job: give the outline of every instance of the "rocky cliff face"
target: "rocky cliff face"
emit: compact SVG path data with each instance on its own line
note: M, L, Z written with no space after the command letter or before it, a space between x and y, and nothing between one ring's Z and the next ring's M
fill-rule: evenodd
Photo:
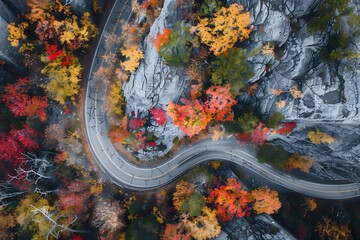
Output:
M130 78L129 82L124 85L123 89L127 104L126 111L128 113L134 112L136 116L143 117L148 116L150 107L166 109L167 104L171 101L176 102L182 97L187 87L187 83L189 79L185 74L182 74L182 70L177 68L171 67L165 64L163 59L158 54L152 43L151 39L155 39L157 33L162 32L164 28L171 28L180 18L174 5L175 0L166 0L160 15L152 26L149 34L144 41L142 47L144 51L145 58L137 70ZM174 125L170 120L163 126L154 126L147 129L153 132L158 139L157 142L158 145L162 144L166 147L162 152L155 151L144 154L140 151L137 156L144 160L150 160L158 156L164 156L171 148L176 137L180 137L184 135L181 130Z
M247 103L252 103L256 105L262 115L268 115L276 111L283 113L286 121L295 121L298 126L289 137L273 135L270 140L281 145L291 152L297 152L307 155L312 155L318 161L317 165L313 168L313 172L326 179L344 179L360 181L360 137L359 104L360 76L359 59L354 62L344 59L337 63L322 61L321 50L329 41L332 25L326 31L309 34L307 30L308 14L313 11L320 1L316 0L302 1L240 1L251 13L257 34L253 34L247 46L249 50L263 45L267 42L275 42L279 49L276 59L259 54L250 59L255 71L255 76L248 82L256 82L260 85L254 97L243 96L241 100ZM307 138L307 132L316 128L329 134L336 138L336 143L329 145L314 145ZM278 96L271 94L271 89L281 89L288 91L293 85L298 85L303 94L302 99L293 99L289 93ZM359 52L359 39L352 39L350 48ZM280 100L286 100L286 108L277 110L275 103ZM359 3L354 2L355 12L359 14Z

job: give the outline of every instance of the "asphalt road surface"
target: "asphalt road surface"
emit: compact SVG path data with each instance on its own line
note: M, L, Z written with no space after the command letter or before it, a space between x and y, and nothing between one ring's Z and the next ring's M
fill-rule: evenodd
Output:
M250 150L238 143L235 139L231 138L217 141L206 140L194 145L190 146L176 154L173 158L165 160L161 163L148 166L137 166L131 163L123 156L117 152L108 137L108 117L106 116L105 107L103 99L106 93L105 87L101 81L93 78L93 73L100 67L106 65L102 57L106 52L105 47L105 36L109 34L121 34L121 20L127 21L131 16L130 0L117 0L114 5L103 30L93 61L90 71L86 92L85 107L84 111L85 117L85 126L89 145L96 160L104 172L106 172L114 183L125 188L142 191L158 188L165 185L174 180L198 164L210 160L220 160L233 162L247 168L272 182L299 193L313 197L328 199L344 199L358 197L360 196L360 183L342 184L320 184L303 180L289 176L267 165L259 163Z

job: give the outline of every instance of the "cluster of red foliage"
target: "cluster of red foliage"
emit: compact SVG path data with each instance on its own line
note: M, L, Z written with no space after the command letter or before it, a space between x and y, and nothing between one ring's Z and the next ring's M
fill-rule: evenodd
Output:
M34 96L32 97L27 94L31 88L32 82L30 78L21 78L17 83L9 85L5 87L5 94L3 94L2 99L5 103L8 108L13 112L15 116L24 117L22 116L36 117L43 122L47 119L46 111L45 111L48 106L48 100L46 96Z
M28 151L32 151L38 149L38 144L37 140L40 135L40 133L30 128L26 124L22 124L22 128L18 129L13 126L9 133L0 133L0 160L11 161L15 167L16 165L21 162L21 153L24 153Z
M278 129L277 132L279 134L285 135L291 133L296 127L297 126L295 122L285 122L287 123L283 123L281 128Z
M56 45L47 45L46 48L46 53L48 56L49 61L53 61L57 58L63 55L63 51L62 49L58 49L58 46Z
M250 141L256 144L264 144L267 138L269 133L273 134L275 133L285 135L291 133L296 127L296 123L292 122L283 123L281 127L277 129L271 131L268 127L267 128L263 122L260 122L256 128L250 133L245 133L238 134L238 137L240 141Z
M113 126L109 131L109 137L113 143L119 143L127 145L132 151L137 152L141 149L145 147L154 148L156 147L156 141L147 141L145 136L145 132L140 130L145 124L145 119L139 118L132 118L129 122L126 115L122 120L121 126ZM129 126L130 132L128 129Z
M186 105L180 105L174 104L170 102L167 108L167 113L172 119L174 124L180 128L184 133L191 137L205 129L210 119L207 114L202 104L197 100L193 101L189 101L182 98L182 102Z
M170 35L172 31L171 29L165 28L164 27L163 33L157 33L157 34L156 38L152 41L153 43L155 48L159 51L160 47L170 41Z
M140 128L144 126L145 122L145 120L141 118L137 117L138 118L134 118L129 121L129 126L130 128L135 130Z
M241 188L241 183L236 180L237 179L231 178L227 178L227 184L214 189L209 192L209 196L207 201L214 204L219 218L223 223L230 221L235 217L240 218L250 214L250 210L249 203L252 201L250 193L242 189Z
M162 126L166 123L167 119L165 114L162 108L150 108L150 113L151 113L153 117L160 126Z
M210 117L216 121L233 121L234 115L232 109L232 108L237 102L233 97L230 91L230 85L228 84L224 86L212 86L206 90L206 93L208 97L208 99L205 103L205 108L206 112L210 115Z
M190 137L191 137L206 128L207 124L212 120L219 121L232 121L234 116L233 113L232 108L237 102L233 97L230 91L230 85L226 85L224 86L213 86L206 90L207 99L203 104L198 100L189 101L181 99L184 105L178 105L170 102L167 109L167 113L172 119L174 124Z
M59 191L59 203L61 206L65 211L70 209L74 210L77 214L80 214L86 212L87 208L87 204L86 203L89 198L90 194L89 186L87 185L85 181L78 180L74 180L69 183L68 184L66 189L63 189Z

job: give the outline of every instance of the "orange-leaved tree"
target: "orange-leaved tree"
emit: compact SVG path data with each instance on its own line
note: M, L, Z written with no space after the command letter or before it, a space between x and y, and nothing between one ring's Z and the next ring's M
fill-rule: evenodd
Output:
M254 200L253 209L257 214L263 214L261 213L271 214L276 213L281 206L281 203L278 197L278 192L274 191L270 191L270 189L268 188L259 188L257 189L252 191L251 194L252 199Z
M180 128L184 133L191 137L205 129L210 119L207 115L205 110L202 104L197 100L191 102L182 98L182 102L186 105L181 105L175 104L171 102L168 105L167 109L167 113L172 119L174 124Z
M170 35L172 31L171 29L165 28L163 29L163 33L157 33L157 35L155 39L153 41L154 46L157 51L159 51L160 47L170 41Z
M124 141L129 135L130 134L127 128L128 126L128 118L129 117L125 116L122 118L121 125L116 125L112 127L109 131L109 136L113 143L123 143Z
M161 240L176 240L174 239L183 240L191 240L191 237L189 233L185 233L185 231L184 224L181 222L177 224L167 224L165 228L164 232L161 236Z
M230 91L230 86L231 85L227 84L224 86L212 86L206 90L206 93L208 97L208 99L205 103L205 109L207 113L210 117L216 121L232 121L234 117L233 113L232 108L237 102Z
M225 53L229 49L231 49L238 40L242 41L248 38L251 31L247 26L250 24L250 12L244 12L243 6L235 3L236 4L232 4L227 8L223 7L218 11L214 15L212 18L202 18L199 23L196 27L197 29L196 33L200 38L201 42L209 46L216 56Z
M227 178L227 184L214 189L210 191L208 199L207 198L208 202L214 204L219 218L222 222L226 222L230 221L235 217L239 218L244 216L248 214L250 209L249 204L251 201L251 197L250 193L242 189L241 188L241 183L236 180L237 179L231 178Z

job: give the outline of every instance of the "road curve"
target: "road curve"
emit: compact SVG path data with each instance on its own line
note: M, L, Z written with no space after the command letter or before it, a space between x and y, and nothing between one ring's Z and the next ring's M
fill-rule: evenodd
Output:
M90 71L87 87L84 111L85 119L85 128L89 145L96 160L104 172L108 174L111 180L116 184L125 188L142 191L158 188L167 184L180 176L196 165L203 162L216 159L218 160L229 161L243 166L272 182L299 193L313 197L329 199L344 199L360 197L360 183L342 184L320 184L302 180L285 174L267 165L259 163L255 156L245 147L236 142L236 140L232 138L216 141L206 140L191 146L177 153L173 158L165 160L161 163L148 166L137 166L131 163L123 156L117 152L107 135L108 129L108 119L106 115L103 98L105 91L100 80L93 78L93 74L98 68L104 64L102 57L105 53L104 47L106 34L116 33L120 35L121 31L120 20L128 20L131 15L131 10L129 4L129 0L116 0L101 35L94 57Z

